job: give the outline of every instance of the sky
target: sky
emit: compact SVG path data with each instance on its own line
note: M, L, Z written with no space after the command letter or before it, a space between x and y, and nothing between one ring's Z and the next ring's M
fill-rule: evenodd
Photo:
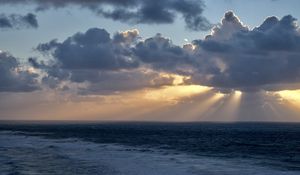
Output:
M296 0L185 0L63 0L59 1L49 0L0 0L0 120L88 120L121 121L222 121L230 122L243 121L300 122L300 28L298 24L300 2Z

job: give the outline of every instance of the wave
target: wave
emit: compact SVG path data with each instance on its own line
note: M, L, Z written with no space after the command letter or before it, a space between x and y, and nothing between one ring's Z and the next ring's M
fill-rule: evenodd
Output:
M89 174L114 175L163 175L167 174L180 175L191 175L195 174L200 175L225 175L254 174L258 175L262 174L283 175L295 175L300 173L296 171L286 171L266 166L260 166L251 160L243 159L224 159L200 156L194 156L170 150L164 150L129 146L125 146L117 144L103 144L84 141L76 138L58 139L48 139L38 136L33 136L23 135L19 133L7 131L2 131L0 134L0 174L6 175L13 174L24 174L28 175L39 174L53 175L60 174L68 175L74 174L91 175Z

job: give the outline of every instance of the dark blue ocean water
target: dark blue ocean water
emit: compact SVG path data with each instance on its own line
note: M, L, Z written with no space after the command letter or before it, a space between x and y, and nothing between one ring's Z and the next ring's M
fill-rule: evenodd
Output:
M210 160L225 160L230 162L239 161L251 162L251 166L263 167L278 173L279 174L285 174L285 172L300 173L300 124L290 123L154 123L130 122L110 123L105 123L41 123L2 123L0 126L0 131L10 131L15 135L22 135L28 137L36 137L46 140L62 140L74 138L84 142L92 143L102 145L121 145L127 147L122 151L127 151L129 156L131 151L140 152L146 155L156 154L152 150L160 150L159 154L166 155L170 157L183 154L187 156L192 156L194 161L198 158L206 158ZM243 172L241 166L234 166L239 171ZM203 174L219 174L211 170L211 173L207 172ZM258 174L268 174L263 172L255 172ZM14 150L14 145L9 147ZM217 171L221 174L227 174L225 173ZM76 145L76 141L71 143Z

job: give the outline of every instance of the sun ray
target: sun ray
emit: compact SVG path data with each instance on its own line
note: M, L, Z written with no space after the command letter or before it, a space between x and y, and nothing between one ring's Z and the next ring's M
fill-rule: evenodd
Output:
M225 94L223 100L216 106L209 111L206 115L208 120L228 121L235 121L237 118L238 113L239 109L242 92L240 91L235 91L229 94Z
M169 117L161 116L167 111L171 109L173 110L180 103L188 99L198 95L207 93L211 88L203 86L195 85L176 85L172 86L166 86L159 89L149 89L141 90L127 94L127 99L132 99L125 101L126 105L124 105L118 110L110 112L114 113L113 116L122 115L123 119L130 120L162 120ZM169 118L169 120L173 120L173 118Z
M224 97L224 95L220 93L215 93L213 90L199 96L196 96L191 99L193 101L186 102L182 102L185 104L181 104L176 107L177 108L175 112L173 112L174 116L177 116L176 120L179 121L199 121L203 120L203 117L207 111L211 108L217 103Z
M151 110L142 114L144 118L153 118L156 120L175 120L177 121L182 120L186 121L187 120L186 116L186 112L190 111L193 107L197 98L204 98L210 94L210 88L196 85L191 85L187 86L182 86L168 87L164 89L160 90L155 90L144 95L147 100L154 101L160 104L158 108Z

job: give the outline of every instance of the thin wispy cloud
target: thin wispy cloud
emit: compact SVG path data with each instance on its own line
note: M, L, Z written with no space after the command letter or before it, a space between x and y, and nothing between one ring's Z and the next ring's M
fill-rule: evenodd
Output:
M14 5L18 4L23 5L31 4L36 5L36 10L40 11L49 9L54 8L62 8L74 5L86 8L91 10L100 16L106 18L131 24L167 24L174 23L178 16L182 16L184 20L188 29L197 31L202 30L206 31L212 26L208 20L202 14L205 8L204 4L202 0L163 0L165 1L157 0L89 0L90 1L82 0L62 0L58 1L48 0L1 0L0 4L5 4Z
M0 13L0 29L13 29L30 28L38 28L38 23L36 15L31 13L25 14L27 15L13 14L7 15L2 13L1 15Z

